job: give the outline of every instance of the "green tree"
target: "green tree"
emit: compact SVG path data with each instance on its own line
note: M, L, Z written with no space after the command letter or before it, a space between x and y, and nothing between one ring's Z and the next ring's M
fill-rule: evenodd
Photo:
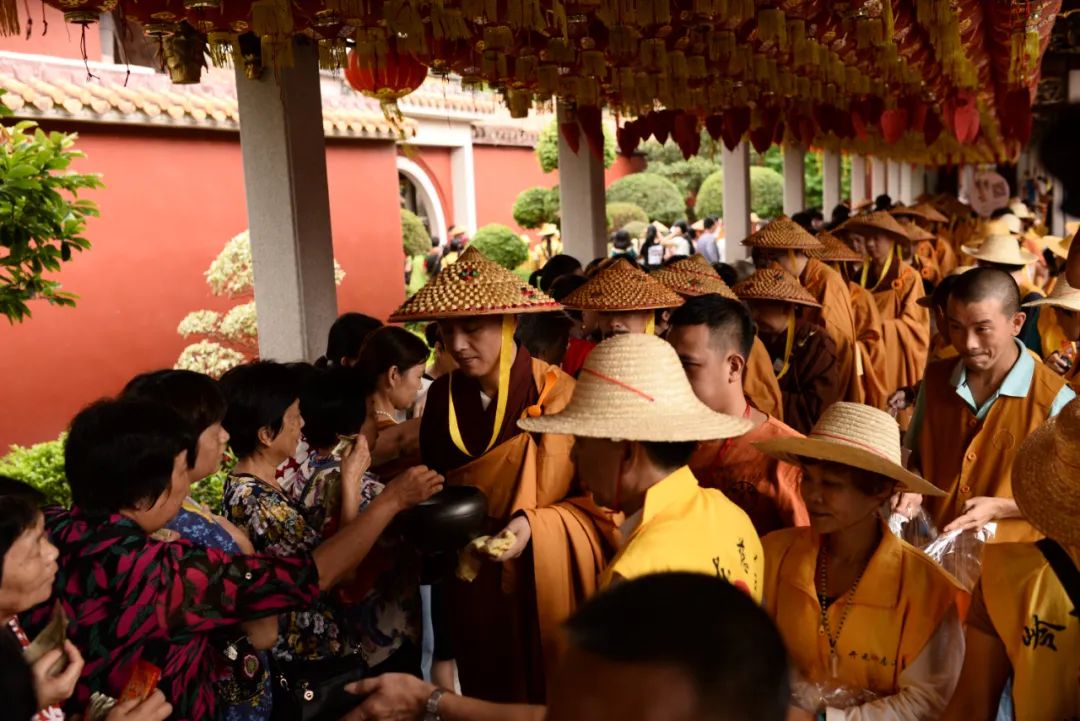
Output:
M8 454L0 458L0 474L22 481L42 492L45 496L47 503L66 506L71 504L71 492L66 480L64 465L64 450L66 439L66 433L62 433L57 439L28 446L12 445Z
M539 228L547 223L556 223L559 215L559 197L558 188L531 187L524 190L518 195L513 207L512 214L516 223L522 227L530 229Z
M45 133L34 122L22 121L10 126L0 126L0 245L5 251L0 258L0 312L13 324L32 316L28 302L35 299L61 306L74 306L77 296L61 289L61 283L45 276L47 272L59 272L62 264L71 260L73 252L87 250L91 245L83 235L88 218L99 214L94 201L78 197L80 191L102 187L98 174L82 174L69 171L72 161L85 156L73 148L78 135L58 132ZM0 102L0 115L8 111Z
M823 176L822 169L823 155L818 152L812 152L807 154L805 166L806 208L821 208L827 219L833 208L823 208ZM843 155L841 163L841 198L850 198L851 174L851 162L849 156Z
M495 262L510 270L514 270L528 259L528 246L512 229L504 225L492 223L479 228L469 244Z
M783 178L780 173L770 168L761 166L751 166L750 171L750 195L752 211L762 218L775 218L783 213Z
M657 174L673 182L683 194L689 207L693 207L693 200L699 190L701 185L707 177L721 168L720 159L704 152L704 148L688 160L683 158L681 151L671 139L662 145L655 140L648 140L642 147L647 163L644 172Z
M548 173L558 168L558 149L559 133L557 120L553 119L540 133L535 151L543 172ZM614 134L609 126L605 122L603 126L604 146L604 167L609 168L613 165L615 158L615 141ZM587 141L582 137L578 152L589 152Z
M406 209L400 209L401 218L403 250L409 256L426 255L431 249L431 239L423 223L417 215Z
M722 170L718 170L706 178L702 184L696 197L695 214L699 219L711 215L719 218L723 216L723 199L724 183Z
M649 223L649 218L645 211L641 208L633 203L621 202L607 203L606 210L609 229L614 230L622 229L630 222L635 222Z
M667 179L655 174L643 173L637 173L621 177L608 188L606 197L607 203L626 202L634 204L644 210L650 220L658 220L667 226L685 216L686 209L684 197L677 186Z

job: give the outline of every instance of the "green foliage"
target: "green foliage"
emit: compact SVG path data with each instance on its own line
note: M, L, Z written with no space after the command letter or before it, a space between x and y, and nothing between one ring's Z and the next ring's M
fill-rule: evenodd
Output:
M805 168L805 176L806 208L821 208L827 219L831 215L832 208L823 208L823 182L822 165L823 157L820 152L807 153ZM851 162L849 156L843 155L841 163L841 198L850 198L851 174Z
M490 259L510 270L514 270L528 259L528 246L513 230L504 225L492 223L479 228L471 240L470 244Z
M430 251L432 246L430 237L420 218L407 209L400 209L401 218L403 250L408 256L424 255Z
M621 229L630 222L636 222L648 223L649 219L647 214L642 208L635 204L626 202L613 202L607 204L606 209L609 228L615 230Z
M750 170L750 197L752 211L756 213L763 219L776 217L783 213L783 178L780 173L768 167L752 166Z
M558 151L559 133L557 120L553 120L541 131L535 151L543 172L548 173L558 168ZM603 126L604 144L604 167L609 168L613 165L615 158L615 141L614 134L606 122ZM588 143L582 135L578 152L589 152Z
M644 238L649 223L638 221L631 221L621 228L625 231L633 238Z
M607 189L607 203L625 202L637 205L645 212L650 220L658 220L667 226L685 216L686 209L684 197L675 184L657 174L645 173L636 173L622 177L616 181Z
M25 482L43 493L49 503L67 506L71 503L70 489L66 480L64 465L64 447L66 440L66 432L54 440L40 443L28 447L12 445L8 454L0 458L0 474Z
M669 140L666 144L662 145L655 140L651 140L642 145L647 161L647 166L643 172L656 174L673 182L679 189L687 200L687 206L693 208L693 201L705 179L713 173L721 169L720 160L705 152L705 140L712 141L705 134L701 151L687 160L683 158L681 152L673 141Z
M706 178L699 189L696 199L695 214L699 219L711 215L719 218L723 216L723 195L724 183L722 170L718 170Z
M61 289L60 282L46 278L45 272L59 272L62 264L71 260L73 252L89 249L91 243L83 236L87 217L99 215L96 203L77 197L81 190L98 188L102 185L98 175L69 172L73 159L84 157L82 153L73 149L78 135L58 132L45 133L33 122L23 121L10 126L0 126L0 247L4 251L0 256L0 315L5 315L12 324L32 316L27 302L36 299L60 306L74 306L77 296Z
M520 193L515 201L512 212L515 222L522 227L530 229L539 228L546 223L557 223L559 215L559 194L557 188L532 187L526 189Z

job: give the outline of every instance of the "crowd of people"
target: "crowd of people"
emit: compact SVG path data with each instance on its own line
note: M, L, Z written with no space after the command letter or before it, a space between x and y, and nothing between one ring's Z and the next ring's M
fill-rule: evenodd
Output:
M0 480L0 650L9 697L5 718L265 721L681 719L908 721L1077 718L1080 714L1080 572L1080 403L1075 397L1080 292L1068 283L1065 263L1072 239L1047 236L1020 204L984 222L953 197L926 197L909 207L877 202L770 221L742 240L753 262L727 266L717 219L614 235L609 256L583 264L548 241L531 285L461 242L432 257L433 278L385 321L347 312L330 329L326 355L314 364L254 360L216 379L180 369L146 372L74 416L64 449L71 507L45 507L34 488L13 479ZM455 524L467 514L447 491L477 488L485 504L466 540L434 549L412 518ZM219 509L195 502L190 486L218 472L229 457Z

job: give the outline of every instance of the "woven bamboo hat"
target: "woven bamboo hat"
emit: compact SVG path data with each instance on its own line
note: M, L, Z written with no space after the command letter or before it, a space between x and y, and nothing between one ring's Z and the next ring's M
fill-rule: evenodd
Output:
M1080 472L1080 405L1080 400L1073 400L1065 406L1058 415L1048 420L1025 439L1020 447L1012 468L1012 486L1015 499L1023 516L1038 530L1054 540L1071 545L1080 545Z
M907 232L909 239L913 242L918 242L930 240L935 240L936 236L928 231L913 223L908 224L903 226Z
M798 281L794 276L779 268L773 267L758 270L748 278L735 286L733 290L740 299L745 301L754 300L773 300L820 308L820 304Z
M685 442L730 438L742 435L752 428L752 422L712 411L698 399L672 346L656 336L645 334L627 334L603 341L588 356L570 402L562 412L518 421L519 427L528 432L552 433L617 440L655 442Z
M807 437L788 437L759 442L754 444L763 453L786 462L797 464L802 458L837 463L888 477L898 482L904 491L933 496L945 496L944 491L903 467L899 430L895 420L886 412L863 403L837 402L826 409Z
M463 252L455 263L443 270L391 315L389 322L432 320L455 317L516 314L561 310L561 306L549 296L525 283L513 273L485 257L481 252L470 246Z
M1080 290L1069 285L1064 275L1060 275L1057 280L1050 294L1046 297L1025 303L1022 307L1036 307L1046 305L1072 311L1080 311Z
M892 210L891 212L894 217L912 217L920 219L927 222L948 223L948 218L929 203L923 202L910 207L899 207Z
M703 264L693 260L696 256L678 261L651 274L652 278L662 283L670 289L685 297L690 297L711 294L717 294L732 300L738 300L737 296L705 260Z
M1044 240L1048 249L1056 256L1062 259L1067 259L1070 247L1075 238L1075 233L1064 238L1053 236L1044 236Z
M1006 235L997 234L989 236L980 246L963 245L961 250L966 254L979 260L1006 265L1019 266L1025 266L1033 262L1038 258L1034 254L1020 248L1018 237L1014 235Z
M780 216L742 241L743 246L769 249L810 251L820 249L822 244L812 235L799 225L785 216Z
M875 211L852 217L837 229L838 232L855 232L859 233L872 232L885 233L893 239L907 243L911 240L905 228L887 211Z
M821 249L809 252L811 256L825 262L860 262L864 260L863 256L838 238L827 231L820 231L816 237L822 245Z
M625 259L621 259L597 273L585 284L563 299L563 304L566 308L604 312L627 312L653 310L680 306L685 302L681 296Z

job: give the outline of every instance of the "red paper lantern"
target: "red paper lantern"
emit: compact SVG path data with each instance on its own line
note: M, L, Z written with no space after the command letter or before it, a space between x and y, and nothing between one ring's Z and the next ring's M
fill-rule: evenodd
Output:
M962 144L972 144L979 134L980 122L975 93L971 92L958 92L954 102L953 119L953 127L957 140Z
M901 139L908 128L908 112L904 109L897 108L884 111L881 116L881 125L882 135L886 143L893 145Z
M397 52L392 46L387 52L385 59L378 59L369 67L363 67L355 50L350 52L345 74L347 80L352 87L363 94L377 99L384 105L391 104L415 91L423 82L427 74L427 67L411 55Z

